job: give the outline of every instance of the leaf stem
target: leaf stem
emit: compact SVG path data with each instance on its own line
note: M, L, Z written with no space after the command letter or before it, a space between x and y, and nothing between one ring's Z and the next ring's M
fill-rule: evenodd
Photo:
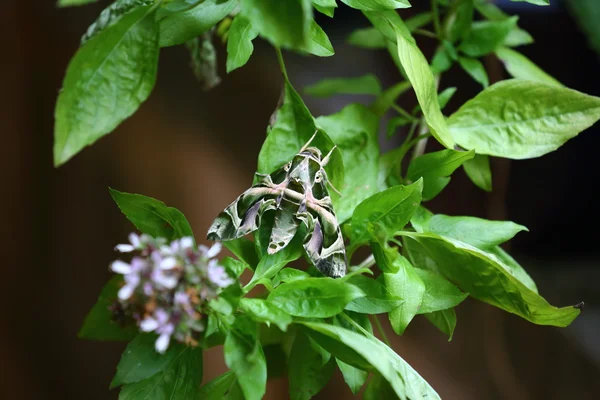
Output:
M437 34L435 33L424 29L418 28L419 29L415 29L413 33L438 40L439 40L439 38Z
M281 71L284 77L285 81L289 81L289 79L287 73L281 50L279 47L275 47L275 49L277 56L278 62L280 66Z
M377 329L381 335L384 342L387 346L391 348L392 347L390 342L377 315L372 315L372 318L374 322Z
M364 268L369 268L375 264L375 259L373 254L371 254L356 267L357 270Z
M433 22L436 35L439 41L442 39L441 32L440 17L439 13L438 0L431 0L431 5L433 17Z
M417 121L419 120L401 107L393 103L391 107L399 114L403 116L411 121Z

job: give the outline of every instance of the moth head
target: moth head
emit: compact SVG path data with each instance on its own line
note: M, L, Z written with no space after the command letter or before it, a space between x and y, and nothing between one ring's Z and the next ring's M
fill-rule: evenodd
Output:
M322 157L322 153L321 152L318 148L314 147L306 147L300 154L311 157L315 159L320 162Z

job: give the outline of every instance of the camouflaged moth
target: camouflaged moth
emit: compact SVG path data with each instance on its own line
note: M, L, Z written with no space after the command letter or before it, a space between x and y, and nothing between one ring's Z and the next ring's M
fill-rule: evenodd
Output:
M318 270L327 276L337 278L345 275L347 268L345 249L341 230L333 209L327 185L337 192L328 180L324 167L328 162L333 149L323 158L320 150L315 147L309 147L316 133L292 160L271 175L257 173L258 182L243 193L222 212L218 215L209 229L207 236L209 240L224 241L236 239L259 229L262 215L269 210L275 210L275 219L267 250L268 254L274 254L288 245L297 232L300 223L304 223L308 229L303 246L308 257Z

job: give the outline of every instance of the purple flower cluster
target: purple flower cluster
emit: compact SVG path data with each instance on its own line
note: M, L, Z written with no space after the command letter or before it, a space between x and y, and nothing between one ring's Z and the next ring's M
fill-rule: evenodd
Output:
M206 305L208 301L215 298L221 289L231 285L234 281L214 257L222 250L219 242L210 248L201 245L196 247L191 237L184 237L168 244L166 239L131 233L128 238L130 243L117 245L115 249L122 253L136 253L130 263L119 260L113 262L110 267L113 272L123 275L124 283L118 293L118 300L122 309L134 318L140 329L145 332L154 332L159 335L155 345L156 350L161 353L165 352L169 345L171 338L189 345L196 345L200 334L205 328L203 320Z

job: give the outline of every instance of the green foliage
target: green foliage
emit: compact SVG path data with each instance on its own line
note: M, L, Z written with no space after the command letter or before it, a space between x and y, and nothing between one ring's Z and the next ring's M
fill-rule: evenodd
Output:
M129 340L110 387L121 386L120 400L171 399L258 400L266 394L267 378L288 374L290 399L308 400L324 388L337 367L354 395L362 391L365 399L440 399L434 389L395 352L375 336L369 318L388 318L395 333L402 335L416 315L421 315L451 340L457 325L456 308L469 296L541 325L568 326L580 312L578 307L555 308L539 295L537 286L523 267L499 246L527 228L512 222L436 214L421 205L443 191L460 166L479 189L492 191L490 156L520 159L542 156L554 150L600 119L600 99L567 88L513 48L534 42L532 36L518 26L518 17L508 15L491 3L477 0L436 1L433 10L402 20L408 0L341 0L345 4L362 12L371 25L352 32L347 42L363 49L386 49L403 78L384 89L376 75L327 78L305 88L306 93L319 98L345 94L374 96L371 105L349 104L336 113L314 118L287 75L281 49L323 57L335 54L329 38L314 19L314 10L333 18L336 0L172 0L116 0L90 25L69 65L56 108L54 162L58 166L114 129L147 99L155 82L160 47L210 42L213 33L226 44L228 73L244 66L253 54L255 41L264 39L274 46L284 79L280 106L272 117L258 159L257 173L270 174L286 165L314 135L311 145L331 156L325 168L329 182L342 194L328 187L332 202L311 195L317 177L301 178L307 208L324 201L314 220L331 218L328 206L338 219L318 226L321 230L342 227L337 244L316 242L325 252L346 245L348 274L338 279L323 277L316 266L305 267L312 256L302 257L308 230L319 240L318 230L303 221L289 243L273 254L267 250L280 213L268 210L258 220L253 240L243 237L222 243L234 254L218 262L236 282L223 289L201 313L202 335L184 345L173 338L165 354L155 352L155 334L142 334L118 316L114 304L123 278L111 278L88 315L78 336L98 340ZM170 240L194 235L183 213L153 198L111 190L111 195L123 213L141 233ZM460 67L484 89L447 118L441 113L457 89L438 87L445 71ZM221 345L229 371L202 386L202 350ZM514 79L491 84L481 57L495 55ZM378 135L383 120L389 137L404 139L400 146L382 155ZM429 61L419 47L422 35L438 41L434 55ZM412 88L418 103L404 110L395 102ZM210 74L216 73L219 48L211 47ZM425 153L430 136L445 148ZM589 31L592 27L581 14L583 0L572 5ZM87 4L94 0L60 0L58 6ZM369 249L371 254L357 265L355 255ZM238 277L252 273L249 283L242 289ZM523 0L536 5L548 5L548 0ZM339 236L321 232L324 242ZM262 284L265 293L252 290Z
M57 6L61 7L76 6L84 5L96 2L97 0L58 0Z

